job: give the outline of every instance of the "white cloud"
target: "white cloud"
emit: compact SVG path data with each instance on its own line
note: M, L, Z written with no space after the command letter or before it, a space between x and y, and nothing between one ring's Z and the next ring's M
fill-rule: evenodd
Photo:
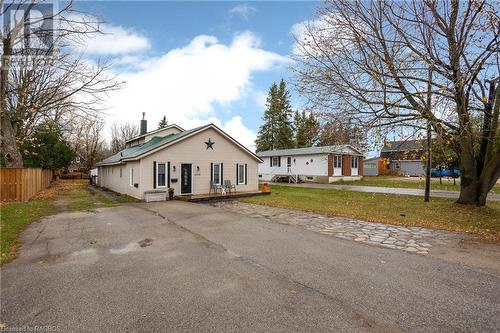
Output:
M119 26L116 26L108 24L104 24L100 25L101 34L90 34L73 47L76 51L96 55L112 55L127 54L147 50L150 46L149 40L144 36L133 30Z
M266 107L267 95L264 91L259 90L257 91L253 91L252 94L252 98L255 104L259 106L263 111Z
M270 70L289 61L286 57L261 49L259 40L253 33L245 32L235 36L230 44L221 44L215 36L201 35L196 37L187 45L170 51L157 58L150 58L142 63L138 70L118 73L118 79L126 82L125 88L110 95L108 102L110 119L136 122L141 118L141 112L146 111L150 129L154 129L162 116L166 115L169 122L178 124L186 129L212 122L227 130L238 140L248 146L252 145L256 135L243 125L241 117L236 116L222 125L214 111L216 106L227 106L232 102L242 100L251 86L251 76L253 72Z
M255 151L255 145L256 133L249 129L244 125L240 116L235 116L230 120L225 123L222 127L222 129L250 150Z
M248 20L249 16L257 11L256 8L247 4L240 4L230 9L229 12L232 15L238 15L245 19L246 20Z

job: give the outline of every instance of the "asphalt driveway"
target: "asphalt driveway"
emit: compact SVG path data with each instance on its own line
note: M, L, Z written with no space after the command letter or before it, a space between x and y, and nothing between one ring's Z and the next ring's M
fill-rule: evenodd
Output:
M500 276L497 272L464 266L439 259L375 247L312 232L291 226L278 224L205 205L176 202L131 205L102 209L92 213L62 213L33 224L23 234L24 245L17 260L1 269L1 322L12 328L47 326L62 331L247 331L306 332L343 331L348 332L373 331L498 331L500 327Z

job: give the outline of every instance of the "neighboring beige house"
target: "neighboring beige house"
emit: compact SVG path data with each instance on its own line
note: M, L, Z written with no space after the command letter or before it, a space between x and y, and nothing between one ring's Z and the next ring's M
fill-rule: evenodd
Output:
M236 191L258 191L258 164L263 161L257 156L215 125L211 124L189 130L184 130L178 126L172 125L162 129L146 133L145 119L141 123L141 135L128 141L125 149L110 157L98 163L98 184L114 191L132 196L139 199L144 199L144 193L153 190L166 190L173 187L175 195L205 194L210 192L210 182L222 185L224 180L230 180L232 184L236 185Z

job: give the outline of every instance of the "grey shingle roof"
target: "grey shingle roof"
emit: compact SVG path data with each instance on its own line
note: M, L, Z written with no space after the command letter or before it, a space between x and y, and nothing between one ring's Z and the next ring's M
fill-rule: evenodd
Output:
M111 164L115 164L120 162L125 159L129 159L137 157L146 153L159 147L177 140L183 137L199 130L210 125L206 125L175 134L173 134L163 137L154 137L148 141L143 144L125 149L105 159L97 164L97 166Z
M305 155L327 153L346 154L363 155L357 150L349 145L335 145L331 146L312 147L304 148L287 149L277 150L273 150L258 152L257 156L261 157L280 156Z
M423 150L424 146L423 141L419 140L405 140L401 141L387 141L382 149L382 152L399 151L404 151Z

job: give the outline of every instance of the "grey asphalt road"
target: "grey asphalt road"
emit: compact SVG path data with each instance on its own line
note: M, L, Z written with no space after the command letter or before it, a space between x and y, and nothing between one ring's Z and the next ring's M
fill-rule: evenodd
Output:
M382 187L376 186L341 185L329 184L307 183L292 184L286 183L275 183L278 185L298 187L311 188L333 189L351 191L374 193L419 196L424 196L424 190L419 189L403 188ZM431 190L431 197L436 197L456 199L459 197L459 193L452 191L443 191ZM500 201L500 195L490 193L487 198L488 201Z
M500 274L432 258L366 245L230 212L206 205L181 202L168 202L132 205L101 209L93 213L62 213L33 224L22 234L24 243L18 260L1 268L1 322L11 328L20 327L51 326L61 331L82 332L154 331L267 332L390 332L394 331L433 332L473 331L492 332L500 330Z

